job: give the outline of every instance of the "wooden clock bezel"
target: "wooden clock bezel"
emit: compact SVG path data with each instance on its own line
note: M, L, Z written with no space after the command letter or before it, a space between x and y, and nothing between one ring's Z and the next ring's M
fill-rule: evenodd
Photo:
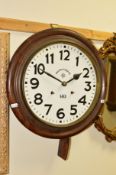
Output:
M15 115L22 124L27 128L33 132L39 135L50 138L63 138L71 136L76 134L80 132L86 128L94 122L103 104L104 99L106 92L106 78L104 68L102 63L98 56L98 54L96 48L91 44L92 43L79 34L75 32L66 29L60 28L56 28L54 29L48 29L35 34L28 38L17 50L13 56L11 61L9 67L7 82L7 91L9 102L13 111ZM50 44L52 40L53 42L58 41L69 41L76 44L81 46L84 51L85 49L88 54L93 58L96 63L98 67L100 77L101 85L101 89L98 100L97 100L95 105L93 111L90 112L89 116L85 118L81 121L71 126L65 127L57 127L48 125L45 123L36 118L28 109L26 105L25 101L22 95L21 80L25 65L32 54L33 54L39 49L46 45L50 42Z

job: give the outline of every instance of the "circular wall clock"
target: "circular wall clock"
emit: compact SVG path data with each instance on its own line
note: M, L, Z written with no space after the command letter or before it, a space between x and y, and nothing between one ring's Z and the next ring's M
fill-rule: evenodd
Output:
M59 28L49 29L37 33L28 38L17 50L14 55L9 66L7 86L8 97L10 105L14 113L21 123L27 128L38 135L50 138L64 138L69 137L78 133L82 131L94 122L104 102L106 81L104 69L101 60L99 59L97 51L90 41L85 38L76 32L65 29Z

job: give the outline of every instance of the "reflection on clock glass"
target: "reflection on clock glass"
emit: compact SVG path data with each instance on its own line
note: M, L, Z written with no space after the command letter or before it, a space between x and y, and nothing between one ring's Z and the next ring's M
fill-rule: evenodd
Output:
M37 52L30 60L26 68L24 76L23 81L24 94L26 102L31 110L38 119L51 125L59 126L66 126L71 125L81 120L85 115L89 109L96 95L96 88L97 80L96 73L95 69L91 60L86 53L85 53L80 49L75 46L68 43L58 42L60 43L55 43L47 46Z

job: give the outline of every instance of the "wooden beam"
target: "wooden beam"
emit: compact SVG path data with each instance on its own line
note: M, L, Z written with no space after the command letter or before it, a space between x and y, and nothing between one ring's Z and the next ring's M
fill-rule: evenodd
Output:
M88 29L81 28L71 27L60 25L54 24L50 24L35 22L31 21L21 20L6 18L0 18L0 29L3 30L8 30L22 32L30 32L32 33L47 29L53 27L58 27L70 29L75 31L78 32L83 35L89 39L95 40L99 40L103 41L113 36L113 33L107 32L99 31Z

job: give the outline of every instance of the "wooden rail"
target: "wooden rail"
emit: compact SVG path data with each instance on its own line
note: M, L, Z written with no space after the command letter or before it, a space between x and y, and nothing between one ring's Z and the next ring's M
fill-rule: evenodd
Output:
M0 18L0 29L3 30L8 30L22 32L30 32L32 33L40 31L46 29L53 27L58 27L70 29L80 33L86 37L93 40L99 40L103 41L113 36L113 33L107 32L99 31L88 29L81 28L71 27L55 24L50 24L35 22L23 20L12 19L8 18Z

